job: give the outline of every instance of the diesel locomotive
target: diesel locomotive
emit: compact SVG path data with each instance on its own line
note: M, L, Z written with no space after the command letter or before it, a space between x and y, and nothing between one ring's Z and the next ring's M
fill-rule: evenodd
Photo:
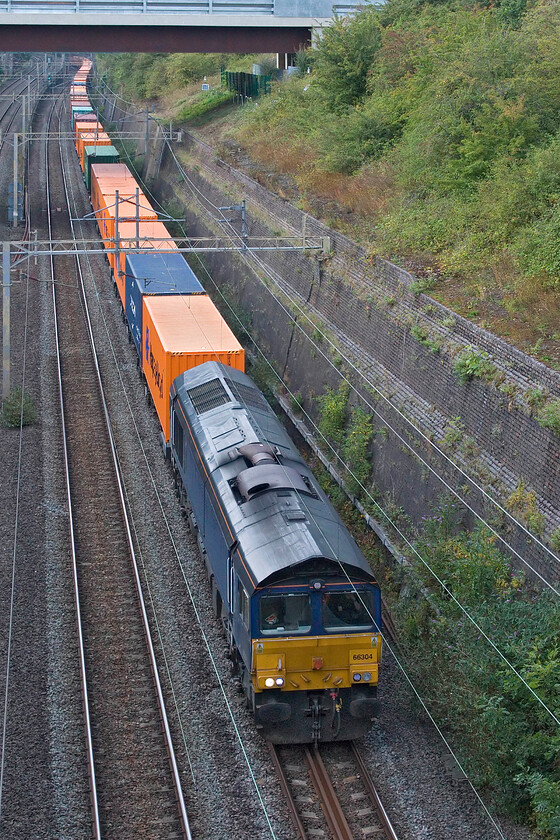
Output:
M179 493L202 552L210 580L214 607L224 626L232 664L255 717L256 728L273 743L298 743L352 739L365 734L377 709L378 671L381 659L381 594L365 559L259 389L245 373L215 362L207 362L176 377L170 392L170 429L169 451Z

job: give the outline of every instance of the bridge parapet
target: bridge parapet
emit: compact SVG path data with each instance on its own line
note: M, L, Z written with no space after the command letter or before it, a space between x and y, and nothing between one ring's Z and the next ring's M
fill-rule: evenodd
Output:
M20 20L20 15L42 13L48 16L54 24L61 15L74 17L74 25L79 24L81 16L91 14L112 16L113 20L101 21L99 23L116 24L114 16L123 14L159 16L164 15L206 15L210 16L221 15L269 15L278 18L293 18L298 20L295 25L302 26L304 20L330 19L334 13L343 15L356 10L358 3L338 3L333 4L332 0L0 0L0 24L16 24L31 25L31 21Z

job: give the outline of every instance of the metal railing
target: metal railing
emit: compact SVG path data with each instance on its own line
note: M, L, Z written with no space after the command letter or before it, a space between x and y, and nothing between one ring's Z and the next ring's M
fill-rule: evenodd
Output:
M0 13L32 13L43 12L55 14L85 14L90 13L125 14L229 14L245 14L274 15L274 0L0 0Z

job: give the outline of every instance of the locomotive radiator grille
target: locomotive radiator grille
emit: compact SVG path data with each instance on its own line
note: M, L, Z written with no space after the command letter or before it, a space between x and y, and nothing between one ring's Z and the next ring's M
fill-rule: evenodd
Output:
M231 399L224 388L220 380L216 378L188 390L187 392L195 410L198 416L221 405L231 402Z

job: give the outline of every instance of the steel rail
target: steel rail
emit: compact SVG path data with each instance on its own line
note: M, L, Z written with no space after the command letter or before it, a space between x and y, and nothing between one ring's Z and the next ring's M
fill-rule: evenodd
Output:
M311 748L306 746L305 754L313 784L317 793L321 800L321 805L328 825L335 840L354 840L352 832L349 826L324 764L317 746Z
M111 424L110 415L105 395L94 336L90 316L80 260L76 259L87 330L95 371L112 457L114 472L127 539L129 552L142 619L143 626L156 692L159 711L168 755L171 766L172 775L184 836L188 840L193 840L183 795L177 763L158 670L140 578L126 502L121 471ZM59 144L62 172L66 199L69 213L71 209L68 191L68 180L62 156L62 148ZM74 236L74 225L70 219L71 230Z
M73 590L78 638L80 679L84 719L90 800L92 812L92 827L94 840L101 840L101 831L95 772L91 723L89 706L81 612L79 600L79 593L73 509L70 487L70 474L67 435L64 408L64 394L59 336L54 261L51 254L50 263L54 316L55 340L59 401L63 442L63 457L67 502L69 517L69 530L72 564ZM50 195L49 159L48 139L46 139L46 191L48 230L52 235L52 221ZM53 117L56 103L53 104L48 121L49 126Z
M0 152L9 141L7 140L8 132L19 113L22 107L21 97L23 93L23 91L27 89L27 81L23 84L23 88L18 92L13 94L13 100L10 101L4 111L0 116L0 122L6 118L9 120L6 127L2 127L2 134L0 142ZM13 109L13 113L8 117L8 113L14 104L18 106ZM22 83L19 79L12 83L13 84Z
M296 804L290 792L287 778L279 758L277 747L270 742L267 742L277 776L283 793L290 812L291 818L301 840L307 840L308 836L299 814Z
M391 823L388 815L385 809L360 753L355 743L352 740L351 745L354 758L360 770L361 778L365 785L371 800L375 806L376 810L384 831L388 840L398 840L397 834Z

